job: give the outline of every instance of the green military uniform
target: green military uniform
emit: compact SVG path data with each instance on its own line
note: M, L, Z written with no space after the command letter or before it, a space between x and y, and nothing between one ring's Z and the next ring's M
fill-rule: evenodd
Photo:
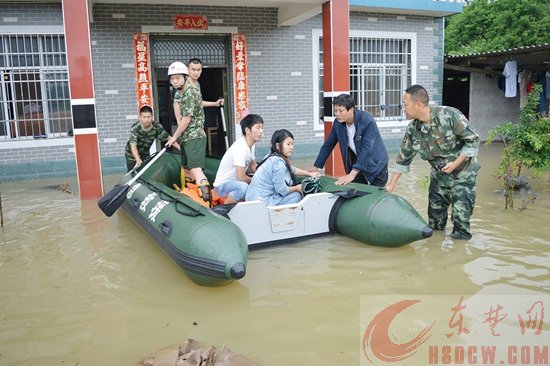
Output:
M205 118L204 110L202 104L202 95L200 89L200 85L194 85L190 82L189 85L183 92L177 89L174 99L179 103L181 116L191 117L191 121L180 137L180 141L182 157L182 166L191 169L191 168L204 167L206 150L206 134L204 130Z
M452 238L467 239L471 238L470 229L470 219L475 205L477 172L480 167L476 158L479 141L479 137L470 126L465 116L455 108L447 107L431 107L431 124L426 124L416 119L410 122L405 133L396 162L394 171L404 173L410 171L410 164L414 156L419 153L423 160L427 160L432 166L430 178L428 215L430 227L436 230L443 230L446 224L448 207L452 204L452 212L451 219L453 223ZM441 173L440 168L457 159L460 154L468 158L450 174Z
M136 161L131 151L131 145L135 144L138 150L140 158L143 160L149 156L149 151L156 138L163 143L171 137L162 126L156 122L152 122L152 126L147 130L143 129L140 121L138 121L132 125L130 133L130 138L127 143L125 149L125 157L128 170L129 171L136 165Z

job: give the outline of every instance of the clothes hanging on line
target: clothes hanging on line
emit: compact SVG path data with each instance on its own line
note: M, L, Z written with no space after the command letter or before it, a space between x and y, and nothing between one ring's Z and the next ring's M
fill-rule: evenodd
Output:
M505 97L516 97L517 93L517 62L512 60L507 62L506 63L502 74L506 77Z
M546 98L546 94L544 89L543 92L541 94L539 108L538 112L541 114L545 114L548 113L548 99Z
M533 74L528 70L522 70L522 71L518 73L519 90L520 100L520 108L524 107L527 101L527 97L530 92L530 88L532 91L532 87L529 86L531 83L533 76Z

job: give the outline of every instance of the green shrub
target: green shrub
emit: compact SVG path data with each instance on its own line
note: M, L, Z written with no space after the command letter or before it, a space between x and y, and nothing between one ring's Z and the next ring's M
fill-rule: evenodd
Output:
M504 145L500 163L496 170L496 176L502 183L505 190L505 208L514 208L514 186L510 183L513 177L520 175L523 166L531 169L537 174L541 175L550 171L550 117L538 114L538 107L542 90L542 86L538 83L529 95L526 104L520 112L519 123L506 122L489 131L485 145L490 145L498 136Z

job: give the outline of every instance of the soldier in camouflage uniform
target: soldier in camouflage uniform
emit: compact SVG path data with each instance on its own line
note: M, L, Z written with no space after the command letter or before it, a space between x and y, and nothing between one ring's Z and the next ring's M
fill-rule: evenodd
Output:
M215 102L211 102L203 101L199 82L198 80L202 72L202 62L198 59L191 59L187 67L182 62L175 62L170 65L168 72L171 83L176 90L174 101L174 109L175 115L178 125L173 137L167 142L167 146L170 146L180 138L181 150L181 163L184 169L189 169L192 176L200 188L202 197L206 202L211 202L210 185L203 171L205 165L206 147L207 142L206 135L204 130L205 118L203 107L210 107L223 105L223 99L219 99Z
M164 129L161 125L153 121L152 110L149 106L143 106L140 110L139 117L139 121L132 125L129 140L126 145L125 150L125 155L127 170L129 171L136 167L139 167L144 159L149 156L149 151L153 143L157 138L161 143L163 143L170 139L170 135ZM178 143L175 143L174 146L179 149L180 147Z
M432 167L430 177L428 214L430 227L435 230L444 230L447 221L449 205L452 205L451 220L453 224L453 230L451 236L456 239L471 239L470 220L475 205L477 172L480 167L476 158L479 141L479 137L470 126L465 116L455 108L445 107L429 106L429 99L427 91L421 85L414 85L406 89L403 100L403 106L406 117L412 119L408 126L402 142L390 182L386 187L387 192L392 192L401 174L409 171L411 161L418 152L422 159L428 161Z

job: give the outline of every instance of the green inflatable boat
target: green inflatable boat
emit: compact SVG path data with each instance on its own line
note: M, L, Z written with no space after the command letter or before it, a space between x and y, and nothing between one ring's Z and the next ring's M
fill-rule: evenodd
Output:
M300 203L270 207L266 207L260 200L207 208L172 188L174 184L180 185L179 153L166 152L148 166L141 176L128 187L122 208L135 222L154 239L157 243L188 275L197 284L207 286L222 286L245 276L249 249L288 242L307 237L324 234L338 233L370 245L386 247L397 247L432 236L432 231L421 216L406 200L377 187L354 183L344 186L336 186L333 178L321 177L322 191L305 196ZM206 175L213 182L220 159L207 158ZM132 178L129 174L122 183L128 183Z

